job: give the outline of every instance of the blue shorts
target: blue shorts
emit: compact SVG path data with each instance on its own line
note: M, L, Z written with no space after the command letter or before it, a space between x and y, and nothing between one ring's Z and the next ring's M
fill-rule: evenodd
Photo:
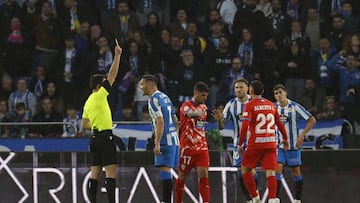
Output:
M298 166L302 165L301 154L301 150L289 150L287 151L281 148L278 148L277 162L285 164L291 167L292 166Z
M155 166L158 167L165 166L171 168L177 168L179 164L179 146L175 145L171 145L173 146L160 146L160 148L161 154L155 156Z
M233 159L232 163L233 161L232 165L235 167L240 167L241 165L242 159L245 149L242 150L240 154L237 151L237 147L234 147L233 150Z

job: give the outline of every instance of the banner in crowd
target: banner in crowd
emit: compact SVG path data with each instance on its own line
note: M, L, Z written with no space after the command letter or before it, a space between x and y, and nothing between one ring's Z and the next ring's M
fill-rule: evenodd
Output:
M87 152L89 149L89 138L52 138L50 139L46 138L38 139L0 139L0 151L10 151L17 152L28 151L51 152ZM340 119L332 121L318 121L312 130L307 135L302 148L309 149L339 149L343 148L343 140L341 134L343 119ZM113 131L114 135L121 137L127 147L129 144L134 145L134 150L139 151L146 150L148 141L152 139L152 128L150 124L117 124ZM222 137L233 137L233 130L232 123L229 121L225 128L221 131ZM206 126L206 131L217 127L217 123L208 123ZM299 123L299 131L303 130L306 124L305 122Z

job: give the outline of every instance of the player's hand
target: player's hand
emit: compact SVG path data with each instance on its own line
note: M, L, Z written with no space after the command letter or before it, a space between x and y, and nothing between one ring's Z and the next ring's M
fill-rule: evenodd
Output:
M240 155L243 150L242 146L238 145L237 148L237 153Z
M288 140L284 140L279 144L283 144L284 148L284 150L289 150L289 141Z
M211 114L214 118L214 119L218 121L222 119L222 114L219 109L214 109Z
M160 144L155 144L155 145L153 150L155 155L157 155L161 154L160 149Z

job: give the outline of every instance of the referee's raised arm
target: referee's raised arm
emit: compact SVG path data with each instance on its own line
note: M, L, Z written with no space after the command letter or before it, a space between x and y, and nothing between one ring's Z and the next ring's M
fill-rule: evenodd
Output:
M118 72L120 61L121 56L122 52L122 48L120 47L118 43L115 44L117 44L114 49L115 54L114 59L108 74L107 79L110 85L112 86L116 78ZM117 40L116 41L117 43Z

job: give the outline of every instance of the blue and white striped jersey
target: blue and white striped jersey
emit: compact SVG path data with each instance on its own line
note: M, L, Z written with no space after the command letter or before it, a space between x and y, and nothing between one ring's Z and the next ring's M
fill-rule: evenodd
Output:
M179 145L179 141L178 136L176 130L175 122L173 119L174 114L175 114L172 102L168 96L162 92L158 91L157 91L153 93L153 95L149 98L148 103L149 113L151 118L153 130L156 135L156 118L160 116L161 117L163 117L164 121L164 130L160 143L160 145L164 146L169 145Z
M223 118L227 121L232 120L234 128L233 143L234 146L237 146L242 122L242 114L244 109L245 103L249 101L251 98L248 94L248 100L245 100L247 101L243 103L239 101L237 97L234 98L228 101L224 108L223 113ZM247 144L247 137L243 144L243 149L245 149Z
M304 107L296 102L289 99L288 100L288 105L284 107L279 106L279 102L275 102L275 104L279 113L281 121L283 122L289 138L289 146L290 146L289 150L296 150L297 148L295 147L297 139L298 139L299 135L299 130L297 126L297 122L303 120L307 121L312 115L311 113L307 111ZM282 137L281 133L277 130L278 143L282 142ZM279 148L283 148L282 144Z

